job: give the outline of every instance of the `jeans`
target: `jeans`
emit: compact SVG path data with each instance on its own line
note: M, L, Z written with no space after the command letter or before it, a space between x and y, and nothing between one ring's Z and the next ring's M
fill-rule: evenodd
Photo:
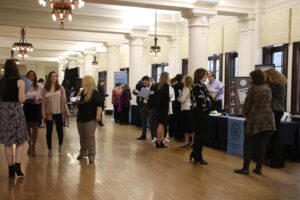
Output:
M52 117L53 120L46 120L46 137L48 149L52 149L52 139L53 125L53 121L55 121L57 134L58 136L59 145L62 145L63 143L63 125L62 114L53 114Z

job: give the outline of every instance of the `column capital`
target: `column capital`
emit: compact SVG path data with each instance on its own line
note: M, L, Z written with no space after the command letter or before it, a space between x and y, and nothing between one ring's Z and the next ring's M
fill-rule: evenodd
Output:
M213 16L217 15L217 11L213 10L199 9L189 9L185 11L184 11L181 13L182 17L188 19L189 23L189 27L208 27L209 23L208 19Z
M149 34L148 35L149 30L149 26L134 26L131 31L131 32L128 36L129 39L141 38L143 39L147 38Z
M240 32L253 31L254 29L254 22L256 18L256 15L254 14L247 14L249 15L245 15L239 16L238 20L240 27Z

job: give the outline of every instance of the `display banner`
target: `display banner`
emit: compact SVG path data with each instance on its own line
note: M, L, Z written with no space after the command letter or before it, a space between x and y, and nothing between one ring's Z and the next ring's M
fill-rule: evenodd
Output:
M119 83L122 85L127 84L128 84L128 76L126 71L122 71L120 72L114 72L114 84Z
M228 118L228 137L227 152L233 154L241 156L243 156L243 152L244 134L244 125L245 121L243 118L229 117Z

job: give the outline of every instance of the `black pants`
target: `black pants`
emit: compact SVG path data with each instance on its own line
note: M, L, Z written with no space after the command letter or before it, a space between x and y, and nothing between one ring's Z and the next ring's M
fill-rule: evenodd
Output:
M280 167L284 167L284 157L281 145L280 143L279 132L280 121L283 115L283 112L281 111L274 111L275 121L276 126L276 130L270 137L270 142L271 152L270 156L271 162L270 164L273 166Z
M211 108L212 111L217 110L218 112L222 112L222 100L218 100L216 101L212 101L212 110Z
M195 111L193 110L192 112L194 129L195 133L194 140L194 144L192 153L192 157L197 161L199 161L203 160L202 151L205 140L207 133L208 129L209 113L207 112L203 112Z
M122 109L120 119L120 123L121 123L124 124L122 123L129 124L129 107L122 107Z
M173 113L173 122L172 120L173 125L174 137L175 139L180 141L184 139L184 136L182 124L182 119L180 106L179 108L175 107L174 106Z
M114 114L114 118L115 122L120 120L120 113L118 111L118 105L114 105L114 112L113 110Z
M63 125L62 114L56 114L52 115L53 120L52 121L48 120L46 120L46 137L48 149L52 149L52 139L53 125L53 121L55 121L57 134L58 136L59 145L62 145L63 143Z
M148 120L149 110L148 104L145 104L141 105L141 110L140 108L141 113L142 123L142 137L146 137L147 125Z
M266 148L269 140L269 136L270 136L272 132L270 131L265 131L252 136L245 135L244 142L244 159L243 168L249 169L250 164L252 156L253 150L253 148L255 148L256 156L256 161L257 163L256 168L261 170L264 159L266 151Z

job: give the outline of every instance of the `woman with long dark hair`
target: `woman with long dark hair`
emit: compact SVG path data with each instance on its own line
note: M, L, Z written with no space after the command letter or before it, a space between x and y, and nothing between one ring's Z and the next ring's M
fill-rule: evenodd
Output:
M12 60L7 60L4 67L4 75L0 82L0 144L5 144L5 154L8 165L9 173L9 177L13 177L16 173L19 177L24 175L21 169L21 159L23 154L24 144L28 139L26 132L26 122L22 104L25 100L25 84L23 80L21 80L17 64ZM17 145L14 150L13 145ZM15 164L14 161L14 154L15 156Z
M269 137L275 129L275 123L274 114L272 110L271 104L272 94L270 89L265 83L265 77L264 73L260 70L255 70L250 73L250 78L252 83L252 87L248 90L246 98L244 104L244 114L246 121L246 127L244 139L244 147L243 158L244 160L242 168L234 170L235 173L242 174L246 175L249 174L249 168L253 152L253 148L255 148L257 153L256 164L256 168L252 171L256 174L262 174L262 164L264 160L266 149L269 139Z
M162 72L160 78L159 82L156 86L156 92L157 120L158 125L157 130L157 136L156 147L159 148L163 148L168 147L163 143L164 137L165 127L167 123L168 119L169 103L169 98L170 100L169 93L169 83L168 85L169 79L169 74L166 72Z
M131 94L130 88L128 84L125 84L123 89L122 92L120 99L121 103L121 108L119 110L121 114L120 120L120 124L129 124L129 112L130 106Z
M31 70L26 73L26 78L33 82L31 86L30 86L29 90L26 94L26 100L23 107L25 115L27 127L27 131L29 138L29 142L28 140L29 145L28 152L27 150L28 155L30 155L34 157L36 154L36 149L35 147L37 139L38 133L39 118L41 114L41 110L42 92L43 89L41 85L37 83L37 76L35 72Z
M206 134L208 130L208 124L210 108L212 98L210 97L209 92L205 84L206 80L207 80L208 74L207 70L203 68L198 68L194 73L194 83L191 92L192 113L194 130L195 134L194 139L193 151L190 155L190 161L193 160L195 164L205 165L208 164L203 158L202 151Z
M63 134L63 125L66 119L69 115L69 113L66 98L65 91L63 86L59 85L58 80L57 73L53 71L48 74L45 85L43 90L42 99L42 114L43 118L46 122L46 137L48 149L48 157L52 156L52 138L53 124L54 120L56 124L56 130L58 135L59 145L58 152L62 154Z

